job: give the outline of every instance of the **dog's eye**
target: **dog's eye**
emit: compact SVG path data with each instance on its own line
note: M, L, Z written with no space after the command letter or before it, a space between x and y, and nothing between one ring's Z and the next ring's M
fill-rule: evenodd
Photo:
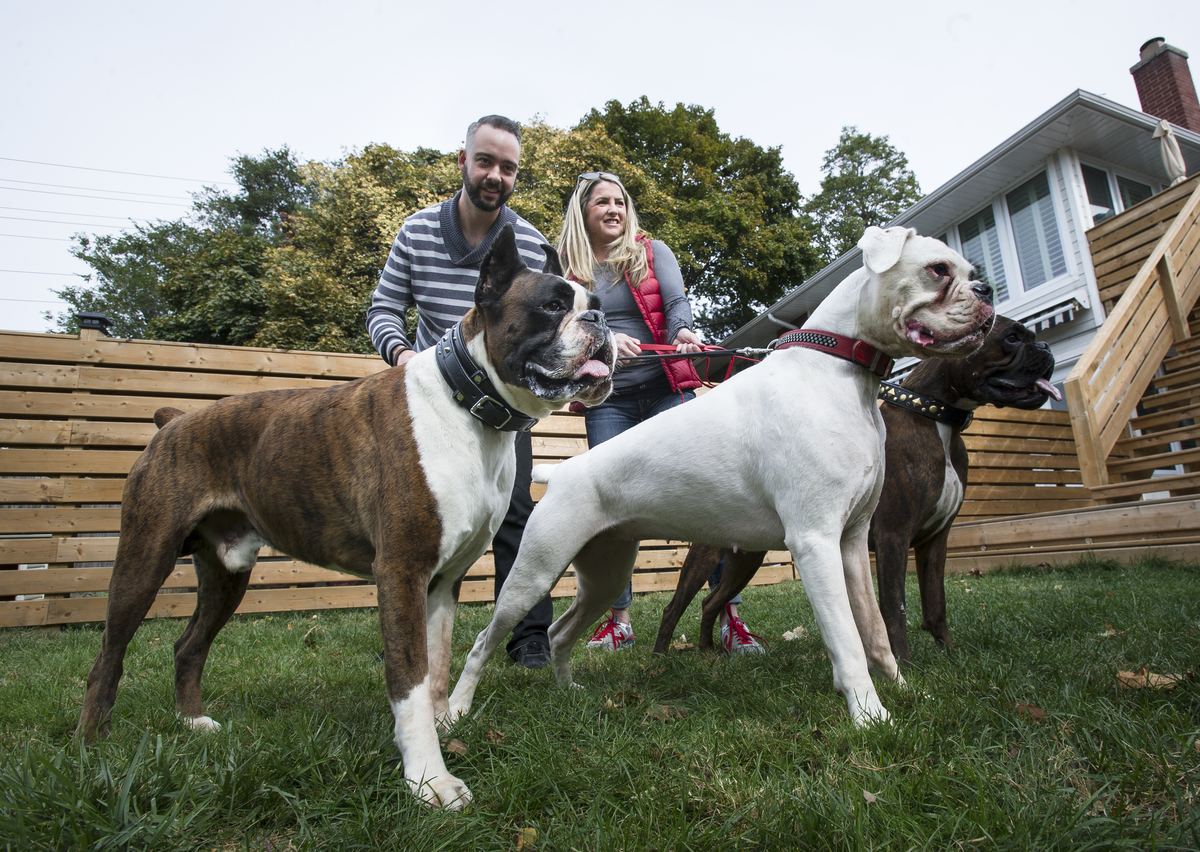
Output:
M565 310L564 304L560 301L554 298L543 305L543 309L551 313L558 313Z
M936 263L931 266L931 269L937 277L950 277L950 271L949 266L945 263Z

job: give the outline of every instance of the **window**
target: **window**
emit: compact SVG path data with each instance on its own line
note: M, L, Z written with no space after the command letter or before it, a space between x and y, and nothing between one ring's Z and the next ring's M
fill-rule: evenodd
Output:
M1149 198L1153 193L1150 186L1118 175L1117 182L1119 192L1124 209L1127 209Z
M1044 171L1006 195L1006 199L1024 290L1028 291L1068 271L1058 230L1056 217L1051 197L1047 176Z
M968 260L982 271L986 280L994 289L996 302L1004 300L1008 296L998 232L992 208L989 206L975 216L959 225L959 235L963 254Z
M1082 172L1089 205L1089 211L1094 225L1099 223L1115 215L1116 211L1110 186L1108 173L1100 169L1082 163Z
M1112 217L1149 198L1157 191L1155 187L1145 182L1117 174L1110 169L1081 162L1080 166L1090 215L1094 226Z

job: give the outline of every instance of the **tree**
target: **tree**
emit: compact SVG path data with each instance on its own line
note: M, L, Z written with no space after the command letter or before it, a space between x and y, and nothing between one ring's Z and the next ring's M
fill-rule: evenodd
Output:
M180 220L137 226L132 233L91 237L78 234L71 252L93 268L84 285L70 285L56 294L72 305L72 312L44 316L64 331L73 332L78 328L76 313L85 310L107 314L116 335L208 343L243 345L253 342L267 309L262 283L268 249L289 240L290 223L312 198L295 156L286 146L276 151L265 150L260 158L244 155L232 158L231 171L241 189L234 194L208 187L194 197L192 210Z
M845 126L842 130L837 146L827 151L821 170L825 174L820 191L804 205L804 213L820 252L822 265L827 264L855 246L868 226L880 226L894 218L921 198L921 191L915 175L908 167L907 156L890 144L887 136L875 137L868 133L859 133L857 127Z
M332 163L301 162L287 147L232 159L230 169L239 187L232 193L209 187L196 195L191 213L177 221L156 223L116 237L79 235L73 253L93 267L87 283L58 291L75 309L107 313L117 334L194 342L372 353L365 327L366 310L396 234L406 216L453 195L462 184L454 153L421 148L406 153L385 145L369 145ZM880 139L845 128L839 146L826 154L822 192L804 206L794 177L784 169L780 151L720 132L713 110L679 104L668 108L642 97L626 105L612 100L565 131L535 118L526 127L513 207L554 242L578 174L598 169L618 173L636 201L642 228L673 248L697 310L697 326L714 342L749 321L816 270L836 247L856 241L866 224L880 224L915 199L919 190L902 154ZM74 313L56 318L61 330L76 330Z
M579 129L601 130L623 149L625 157L645 174L654 191L644 193L627 183L646 231L668 244L678 258L685 282L697 306L697 323L711 340L719 340L754 317L820 267L809 236L799 216L801 196L794 177L784 169L779 147L765 149L744 138L733 138L719 130L713 110L694 105L654 106L644 96L626 105L610 100L602 112L594 109L580 122Z
M372 145L333 164L308 163L303 176L312 193L312 203L291 220L290 240L269 250L262 282L266 301L264 320L251 343L261 346L370 353L374 351L365 327L366 311L396 234L406 216L453 195L462 184L455 155L422 148L408 154L386 145Z
M188 237L187 229L181 221L148 226L138 225L133 232L116 235L76 235L71 253L91 266L93 270L81 284L70 284L54 293L73 308L56 316L51 312L44 313L43 318L65 333L77 334L79 329L77 314L84 311L104 313L111 322L110 331L118 337L146 338L152 335L152 324L169 310L160 293L160 283L169 272L164 260L175 251L175 244Z

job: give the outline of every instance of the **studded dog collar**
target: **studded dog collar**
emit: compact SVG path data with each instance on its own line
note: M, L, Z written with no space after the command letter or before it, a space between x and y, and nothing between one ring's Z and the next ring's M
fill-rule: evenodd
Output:
M523 432L531 430L538 421L513 408L503 400L483 369L474 361L461 338L460 328L457 323L445 333L435 347L436 362L443 377L452 390L455 401L483 423L497 430Z
M834 333L811 329L800 329L787 332L779 337L774 348L777 350L795 347L803 347L825 352L859 364L882 378L886 378L894 363L893 359L873 346L865 342Z
M915 393L895 383L882 380L878 398L886 402L912 411L918 414L961 430L967 428L973 420L973 411L953 407L935 398Z

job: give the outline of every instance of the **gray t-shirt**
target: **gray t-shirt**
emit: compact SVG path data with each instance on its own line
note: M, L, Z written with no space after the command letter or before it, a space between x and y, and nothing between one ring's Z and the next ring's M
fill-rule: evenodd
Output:
M606 264L599 264L593 271L593 290L599 298L609 328L615 333L623 333L643 343L654 343L654 338L624 278L618 277L614 269ZM652 240L653 266L662 299L667 332L667 343L671 343L681 328L692 328L693 317L678 263L670 249L662 241ZM671 390L660 360L619 362L614 378L614 395L639 395L659 389L665 393Z

